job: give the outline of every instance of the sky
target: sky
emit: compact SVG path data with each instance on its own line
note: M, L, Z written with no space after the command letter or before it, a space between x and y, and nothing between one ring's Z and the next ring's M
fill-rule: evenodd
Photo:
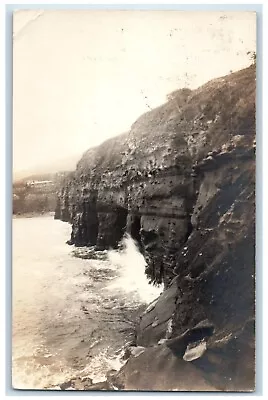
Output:
M74 169L77 161L88 148L99 144L108 138L127 131L140 115L165 102L167 94L177 89L185 87L193 89L212 79L246 67L251 63L248 52L256 49L256 17L254 12L133 11L53 10L19 10L13 14L13 176L37 172L53 172L58 169Z

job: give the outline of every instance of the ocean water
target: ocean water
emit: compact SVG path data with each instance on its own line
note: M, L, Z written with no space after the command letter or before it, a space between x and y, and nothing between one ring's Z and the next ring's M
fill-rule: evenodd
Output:
M57 388L59 384L77 376L90 377L96 382L104 380L108 370L120 368L124 362L122 358L126 346L133 341L135 334L134 327L141 311L161 293L162 289L149 284L144 273L145 262L132 239L128 235L123 239L121 251L112 250L94 253L91 248L94 259L77 258L84 257L88 249L69 246L65 243L70 237L71 226L67 223L56 220L50 215L30 218L17 218L13 220L12 310L12 384L14 388L31 389Z

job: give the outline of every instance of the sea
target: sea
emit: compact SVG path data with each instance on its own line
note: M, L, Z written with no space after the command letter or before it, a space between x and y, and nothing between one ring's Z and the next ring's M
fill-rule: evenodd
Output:
M119 250L94 251L94 248L69 246L66 242L70 237L71 224L54 219L53 214L29 218L25 217L13 218L12 235L12 293L11 297L12 313L12 387L18 389L59 389L62 383L77 377L90 377L94 383L105 380L107 372L112 369L117 370L126 362L124 356L126 348L135 342L135 328L140 315L153 300L159 296L163 288L150 285L144 273L146 263L134 240L128 234L123 238Z

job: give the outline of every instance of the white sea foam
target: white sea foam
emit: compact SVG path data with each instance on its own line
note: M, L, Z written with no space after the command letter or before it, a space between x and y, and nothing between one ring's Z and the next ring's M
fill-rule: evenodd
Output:
M150 284L145 274L146 261L141 253L140 253L136 244L129 234L125 234L121 244L121 250L110 250L108 253L108 258L111 264L118 266L119 273L119 277L112 282L108 287L111 290L121 290L137 297L146 304L149 303L159 296L163 290L163 286L155 286Z

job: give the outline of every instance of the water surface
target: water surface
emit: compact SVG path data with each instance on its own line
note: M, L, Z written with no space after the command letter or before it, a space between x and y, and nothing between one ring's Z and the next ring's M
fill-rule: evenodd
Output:
M160 294L161 289L149 285L144 273L145 262L131 238L124 239L122 252L112 251L98 253L97 259L85 259L74 257L74 251L83 253L85 249L77 249L64 243L69 239L71 228L69 224L56 220L51 215L31 218L17 218L13 220L12 321L12 380L14 388L39 389L54 386L76 376L89 376L96 382L104 379L108 369L117 369L121 366L124 347L134 339L134 323L143 308Z

